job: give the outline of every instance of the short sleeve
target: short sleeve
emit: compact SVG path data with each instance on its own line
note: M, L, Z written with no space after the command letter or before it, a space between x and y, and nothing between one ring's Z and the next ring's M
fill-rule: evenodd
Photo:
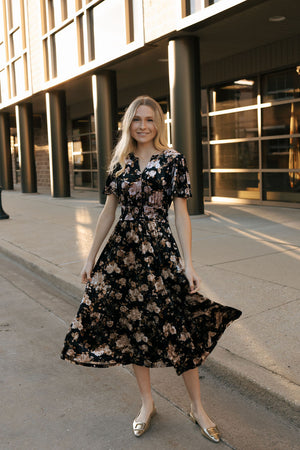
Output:
M192 196L190 178L187 166L185 157L180 153L176 158L174 162L175 165L173 173L172 186L172 196L177 197L188 198Z
M116 172L120 169L120 165L117 165L113 170L112 172L108 174L103 191L103 194L107 195L114 194L117 196L117 187Z

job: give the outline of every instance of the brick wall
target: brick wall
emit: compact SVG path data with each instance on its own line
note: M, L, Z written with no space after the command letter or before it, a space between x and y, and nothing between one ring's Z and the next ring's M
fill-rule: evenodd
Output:
M46 116L44 113L41 117L41 128L34 128L34 144L35 158L37 177L37 187L43 192L48 190L50 193L50 176L49 155L48 142L47 129Z
M35 158L37 177L37 184L38 192L50 192L50 173L49 154L48 141L47 128L46 115L41 115L41 128L34 128L34 144ZM68 122L68 153L69 167L70 185L71 191L73 188L73 176L72 153L72 149L71 128Z

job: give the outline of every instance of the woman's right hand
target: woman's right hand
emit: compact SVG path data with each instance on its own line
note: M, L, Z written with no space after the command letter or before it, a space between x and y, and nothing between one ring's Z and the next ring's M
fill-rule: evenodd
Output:
M81 274L81 282L85 284L86 283L89 281L91 281L91 273L94 265L92 261L87 260L82 270L80 276Z

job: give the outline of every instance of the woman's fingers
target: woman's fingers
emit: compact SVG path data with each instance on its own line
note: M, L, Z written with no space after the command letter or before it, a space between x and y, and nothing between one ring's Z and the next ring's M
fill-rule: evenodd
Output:
M199 277L192 277L191 282L189 279L190 287L190 293L192 294L198 291L200 287L201 281Z

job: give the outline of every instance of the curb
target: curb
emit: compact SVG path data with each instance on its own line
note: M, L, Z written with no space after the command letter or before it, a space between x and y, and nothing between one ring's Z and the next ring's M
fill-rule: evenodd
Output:
M250 397L295 423L296 425L300 425L300 419L299 415L300 405L299 386L279 375L253 363L235 354L224 348L219 344L202 367L213 375ZM0 252L9 258L25 267L53 285L71 298L78 305L84 289L77 277L68 272L66 279L66 271L60 267L22 249L6 241L0 240Z

